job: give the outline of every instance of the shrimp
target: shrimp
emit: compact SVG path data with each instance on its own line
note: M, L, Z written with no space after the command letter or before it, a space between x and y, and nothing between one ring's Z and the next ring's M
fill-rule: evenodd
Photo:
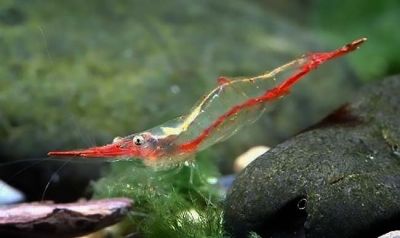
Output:
M58 156L110 158L123 157L142 159L150 164L159 164L167 161L172 162L186 160L193 157L195 153L227 139L243 127L256 121L263 113L267 109L274 105L274 102L282 98L289 93L290 89L305 75L327 61L342 56L359 48L367 39L361 38L332 51L326 52L312 52L264 74L248 78L231 79L224 77L217 78L218 85L201 99L192 109L189 113L185 115L148 130L123 137L116 137L111 144L84 149L65 151L57 151L49 152L48 156Z

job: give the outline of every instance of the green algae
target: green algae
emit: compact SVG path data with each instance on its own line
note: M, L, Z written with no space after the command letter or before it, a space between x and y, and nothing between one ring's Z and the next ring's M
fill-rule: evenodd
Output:
M190 166L182 165L165 169L156 169L147 167L136 161L124 161L116 162L108 176L98 181L94 186L96 197L128 197L134 200L134 207L132 211L121 225L120 235L138 233L148 237L223 237L224 233L222 226L222 205L223 193L215 182L219 175L214 165L204 158Z

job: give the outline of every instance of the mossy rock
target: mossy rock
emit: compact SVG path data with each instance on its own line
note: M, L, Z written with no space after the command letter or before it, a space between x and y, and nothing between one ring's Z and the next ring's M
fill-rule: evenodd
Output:
M314 127L277 146L250 164L237 178L226 200L225 213L226 229L235 237L243 237L251 231L256 232L263 237L292 237L296 236L317 237L375 237L391 230L400 228L400 156L399 150L400 140L400 76L394 76L362 90L357 98L351 103L341 108Z

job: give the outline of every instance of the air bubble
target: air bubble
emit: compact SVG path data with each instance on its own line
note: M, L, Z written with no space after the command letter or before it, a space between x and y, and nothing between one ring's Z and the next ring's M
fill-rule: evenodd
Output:
M398 145L396 144L395 144L391 146L392 152L392 153L398 157L400 157L400 149Z
M297 204L297 208L300 210L302 210L306 209L307 203L307 199L305 198L303 198L299 200Z
M172 85L171 87L170 85L170 90L173 94L177 94L181 92L181 90L179 86L177 85Z

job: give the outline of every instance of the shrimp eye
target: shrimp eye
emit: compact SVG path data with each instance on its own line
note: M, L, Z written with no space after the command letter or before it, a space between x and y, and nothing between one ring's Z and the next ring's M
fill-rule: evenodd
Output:
M140 135L137 135L133 137L133 141L135 145L140 145L144 144L145 140L144 142L144 137Z

